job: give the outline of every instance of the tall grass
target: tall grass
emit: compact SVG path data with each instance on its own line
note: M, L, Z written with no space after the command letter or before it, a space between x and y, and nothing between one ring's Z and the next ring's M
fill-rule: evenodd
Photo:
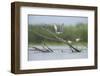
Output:
M74 42L75 42L76 37L77 38L80 38L81 39L80 42L85 43L87 43L88 39L88 25L83 23L78 23L74 25L64 25L63 28L63 32L60 34L58 34L55 32L53 24L40 24L28 25L28 43L31 44L29 43L34 44L40 44L44 41L48 43L48 44L51 43L61 43L61 42L50 40L42 37L37 34L40 34L47 37L51 38L55 38L55 37L45 30L41 29L41 27L47 29L48 29L52 32L59 37L60 37L67 41L70 40ZM58 27L62 25L61 24L57 24Z

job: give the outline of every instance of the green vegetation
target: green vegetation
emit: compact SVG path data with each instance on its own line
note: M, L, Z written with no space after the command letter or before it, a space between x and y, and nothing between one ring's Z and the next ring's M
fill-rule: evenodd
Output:
M28 43L31 44L40 44L44 42L44 41L49 44L53 44L51 45L55 44L59 45L60 44L64 44L62 42L56 41L57 40L57 39L51 34L45 30L41 28L49 29L47 30L49 30L59 37L60 37L67 41L70 40L75 44L76 44L75 39L80 38L80 42L78 43L82 44L81 43L86 45L88 40L88 28L87 24L79 23L75 25L63 25L63 32L60 34L58 34L55 32L54 25L50 24L40 24L28 25ZM59 27L62 25L58 24L57 25L59 31ZM52 38L56 40L49 39L48 38ZM47 38L45 38L46 36Z

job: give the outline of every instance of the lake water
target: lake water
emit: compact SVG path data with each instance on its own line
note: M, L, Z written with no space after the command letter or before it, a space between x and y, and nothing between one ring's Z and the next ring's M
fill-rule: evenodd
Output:
M29 61L36 60L54 60L61 59L59 60L64 59L75 59L88 58L88 49L86 47L80 46L74 46L78 49L82 51L80 52L72 52L71 48L70 48L67 46L48 46L54 51L52 52L45 52L37 51L37 50L33 48L29 48L28 51L28 59ZM36 47L43 50L43 47L39 46L33 46Z

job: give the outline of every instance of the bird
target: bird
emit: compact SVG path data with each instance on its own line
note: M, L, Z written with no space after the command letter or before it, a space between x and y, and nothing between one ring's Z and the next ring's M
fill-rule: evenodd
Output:
M73 42L69 40L68 39L68 43L71 44Z
M79 42L80 40L80 38L76 38L76 42Z
M57 26L58 25L54 24L54 29L57 34Z
M76 38L76 40L74 41L79 42L80 40L80 38ZM76 48L79 48L78 44L77 46L76 44Z
M61 29L59 30L56 24L54 24L54 27L55 33L60 34L62 33L62 27L58 27Z

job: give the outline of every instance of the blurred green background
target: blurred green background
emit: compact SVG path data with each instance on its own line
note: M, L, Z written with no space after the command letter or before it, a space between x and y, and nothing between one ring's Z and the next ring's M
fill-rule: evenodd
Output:
M88 40L88 25L84 23L76 23L78 24L68 25L63 24L63 28L63 29L62 33L58 34L55 32L54 25L52 24L36 24L30 25L29 23L28 28L28 44L32 44L35 45L43 43L44 41L49 44L61 44L63 43L55 40L52 40L42 37L43 36L50 38L56 39L53 35L46 31L47 30L41 29L44 28L50 30L54 34L59 37L62 38L67 41L69 40L73 42L73 43L77 43L75 41L75 39L79 38L80 40L80 42L78 43L83 44L87 44ZM58 29L59 31L59 29L62 25L62 24L56 24Z

